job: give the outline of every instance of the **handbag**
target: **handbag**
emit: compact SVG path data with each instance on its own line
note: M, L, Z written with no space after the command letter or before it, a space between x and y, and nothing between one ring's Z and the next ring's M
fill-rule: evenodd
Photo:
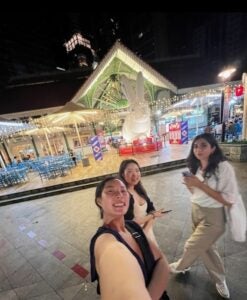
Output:
M239 193L236 203L232 204L232 206L228 208L227 207L228 219L228 224L230 228L231 235L233 240L239 242L245 242L246 240L246 232L247 228L246 215L246 211L242 198L242 197Z

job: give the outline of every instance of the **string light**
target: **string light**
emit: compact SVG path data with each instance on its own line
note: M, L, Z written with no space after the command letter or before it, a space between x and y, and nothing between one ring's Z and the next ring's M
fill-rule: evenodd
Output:
M5 120L1 120L0 123L0 137L3 138L7 138L11 137L15 134L19 134L25 130L30 129L33 127L32 125L26 122L18 121Z
M156 113L157 110L161 110L163 112L174 107L174 103L175 104L179 103L185 99L192 103L196 98L204 98L212 96L216 96L215 97L219 96L222 91L225 87L223 84L222 86L216 89L204 89L197 91L180 95L176 95L172 97L168 98L164 98L150 101L150 106L152 113ZM237 88L239 87L239 83L235 84L230 84L230 82L227 86L231 89L232 92Z

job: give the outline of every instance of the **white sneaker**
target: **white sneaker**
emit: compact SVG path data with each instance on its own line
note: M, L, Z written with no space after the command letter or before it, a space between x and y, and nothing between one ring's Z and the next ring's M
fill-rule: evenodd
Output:
M224 299L229 299L230 297L230 293L228 288L226 284L226 283L225 279L224 281L220 283L216 283L216 287L217 291L221 297L226 298Z
M189 267L185 269L181 270L177 270L177 266L179 262L175 262L170 264L169 265L171 274L172 273L177 274L182 273L184 274L192 268L190 267Z

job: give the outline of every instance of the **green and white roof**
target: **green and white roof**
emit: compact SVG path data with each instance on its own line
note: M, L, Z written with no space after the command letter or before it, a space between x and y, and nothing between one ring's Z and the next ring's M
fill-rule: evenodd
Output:
M144 78L145 94L145 99L149 101L157 100L157 95L161 90L170 91L173 93L177 93L177 87L142 60L118 41L117 41L110 50L94 71L78 91L72 99L72 102L82 105L89 108L108 109L121 109L128 106L128 102L123 95L120 84L120 78L123 74L134 81L135 81L138 72L142 72Z

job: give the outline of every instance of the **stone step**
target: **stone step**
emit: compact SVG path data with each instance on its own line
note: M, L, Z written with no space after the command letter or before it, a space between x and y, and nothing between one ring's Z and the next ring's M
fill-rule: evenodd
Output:
M102 180L106 177L110 175L118 175L115 173L104 175L99 176L75 181L46 187L15 193L10 194L2 196L0 196L0 206L21 202L31 200L38 199L42 198L75 191L89 188L94 187ZM185 159L178 160L159 164L142 167L141 170L142 176L146 176L158 173L163 172L169 171L173 169L182 168L186 165Z

